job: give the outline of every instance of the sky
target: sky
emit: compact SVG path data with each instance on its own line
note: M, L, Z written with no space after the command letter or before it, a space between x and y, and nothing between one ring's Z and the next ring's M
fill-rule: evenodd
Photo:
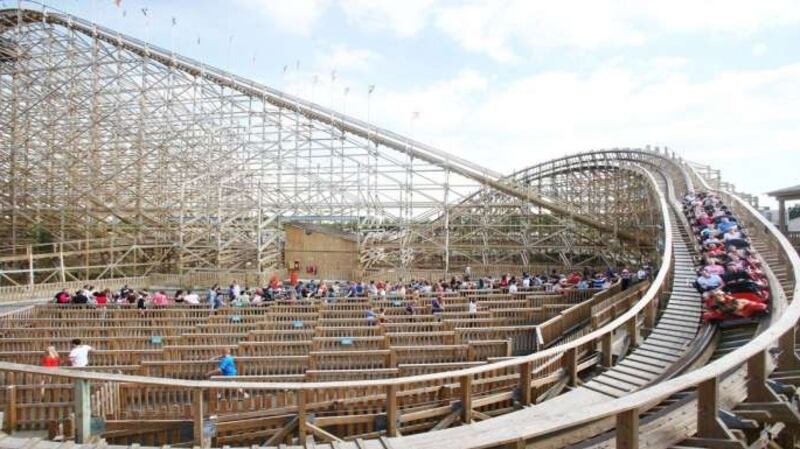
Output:
M437 1L433 0L120 0L118 7L113 0L49 0L46 4L190 57L369 121L504 173L570 153L603 148L656 146L669 148L682 157L721 169L724 178L743 191L759 194L800 183L800 2L793 0L554 1L522 0ZM0 0L0 6L16 5L16 0Z

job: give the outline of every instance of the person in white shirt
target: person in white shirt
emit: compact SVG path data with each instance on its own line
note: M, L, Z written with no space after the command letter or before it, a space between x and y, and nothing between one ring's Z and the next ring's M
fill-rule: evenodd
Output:
M89 365L89 353L94 349L88 345L82 344L80 339L73 339L71 343L72 343L72 348L68 356L71 366L76 367L85 367Z
M512 294L517 292L518 290L516 283L514 282L515 283L510 283L508 287L508 292Z
M477 312L478 308L474 298L471 298L468 304L468 312L470 316L473 316L477 314Z
M193 293L190 289L184 297L184 301L186 304L190 304L195 305L199 304L199 296L195 293Z
M236 297L235 301L235 305L242 307L242 306L246 306L250 305L251 299L249 294L246 290L241 292L242 293Z
M236 299L241 293L241 288L236 281L233 281L233 282L230 287L230 295L232 300Z

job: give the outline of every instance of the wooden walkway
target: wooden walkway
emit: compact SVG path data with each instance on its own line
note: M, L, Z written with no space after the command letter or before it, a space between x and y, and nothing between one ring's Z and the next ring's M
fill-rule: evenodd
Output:
M621 397L650 384L662 375L665 370L680 360L688 350L699 329L701 310L700 295L691 285L695 277L692 259L685 240L686 236L679 233L679 218L675 217L676 225L673 230L675 266L671 297L657 325L640 346L618 364L586 383L584 387L614 398Z

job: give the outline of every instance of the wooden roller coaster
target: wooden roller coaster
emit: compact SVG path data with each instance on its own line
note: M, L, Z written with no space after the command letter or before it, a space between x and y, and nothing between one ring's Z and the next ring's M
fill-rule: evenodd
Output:
M3 174L0 263L0 301L14 306L0 315L1 448L52 448L81 443L96 447L169 446L439 449L450 448L595 447L710 448L795 447L800 428L795 387L800 381L800 361L794 348L800 305L795 304L800 258L788 240L753 208L750 198L707 176L709 170L657 149L612 149L573 154L505 176L423 144L68 15L26 2L25 7L0 11L0 170ZM329 278L450 277L470 269L478 273L654 263L654 278L631 286L569 292L466 290L447 294L447 311L432 315L429 297L371 298L333 303L303 301L248 308L169 307L144 311L123 307L102 308L37 304L55 292L90 282L103 287L199 286L236 279L261 286L271 274L285 275L283 226L289 222L313 223L352 237L358 261L356 271L320 273ZM682 212L681 197L689 191L716 192L745 229L769 282L771 314L762 319L715 325L702 323L701 298L693 286L698 245ZM73 337L94 346L90 368L48 368L36 366L46 345L64 353ZM235 377L207 376L216 355L227 348L234 353L240 370ZM386 309L385 321L376 326L362 319L370 306ZM476 313L467 312L470 299L480 304ZM165 180L153 186L147 176Z

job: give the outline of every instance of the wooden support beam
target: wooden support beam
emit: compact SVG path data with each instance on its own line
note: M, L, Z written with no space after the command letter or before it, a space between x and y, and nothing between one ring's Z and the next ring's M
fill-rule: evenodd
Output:
M764 402L778 400L777 395L768 387L766 383L769 375L768 370L767 359L768 355L767 351L761 351L747 360L747 402Z
M639 416L638 409L633 409L617 414L616 419L616 449L638 449L639 445Z
M386 418L387 434L393 437L398 435L398 411L397 392L398 388L397 385L391 384L386 389Z
M715 377L699 384L698 387L697 427L697 435L701 437L714 437L718 435L717 428L718 411L719 407L718 386L718 378Z
M210 446L209 442L204 438L204 412L203 389L193 389L193 422L194 444L202 448Z
M629 344L631 348L639 345L640 339L638 324L637 316L634 315L626 324L626 330L628 334L629 338Z
M452 424L458 420L461 414L460 409L451 413L437 423L431 430L434 431L443 429L447 428Z
M271 436L265 443L264 446L273 446L277 445L277 443L282 441L294 430L298 423L298 418L299 417L295 416L283 427L276 433Z
M306 414L307 391L303 389L297 390L297 398L298 414L297 412L298 423L297 427L299 439L300 441L304 441L306 438L306 425L307 427Z
M714 377L699 384L697 388L698 395L697 402L697 438L718 439L732 441L737 440L732 433L718 417L719 405L719 397L718 393L719 381L719 377Z
M567 375L567 385L571 387L577 386L578 382L577 354L576 348L570 348L564 353L563 358L563 367Z
M532 366L531 362L525 362L519 365L519 371L520 369L518 388L520 393L519 397L519 401L522 406L530 405L532 400L531 393L531 370Z
M91 386L89 381L84 379L74 379L74 386L75 432L75 442L81 444L88 443L91 436Z
M609 332L600 337L601 339L602 366L609 368L613 366L612 341L613 336L613 332Z
M779 338L779 344L781 351L778 358L778 368L783 371L800 370L800 359L795 352L796 332L796 328L793 327Z
M17 424L17 390L15 385L10 385L6 387L7 393L7 400L5 412L5 416L3 430L10 435L16 428Z
M467 375L460 378L461 401L462 409L462 422L466 424L471 423L472 419L472 375Z
M746 402L738 405L734 412L738 416L747 419L754 419L768 423L775 423L780 422L786 424L800 424L800 414L793 408L792 404L777 399L775 401L767 402Z
M473 413L473 419L475 420L482 421L493 418L491 416L475 410L473 410L472 415Z
M655 327L656 323L656 302L652 301L646 306L644 318L645 318L644 325L647 329L651 330Z
M305 424L306 429L319 438L324 441L331 442L342 442L343 440L336 436L315 425L310 423Z

